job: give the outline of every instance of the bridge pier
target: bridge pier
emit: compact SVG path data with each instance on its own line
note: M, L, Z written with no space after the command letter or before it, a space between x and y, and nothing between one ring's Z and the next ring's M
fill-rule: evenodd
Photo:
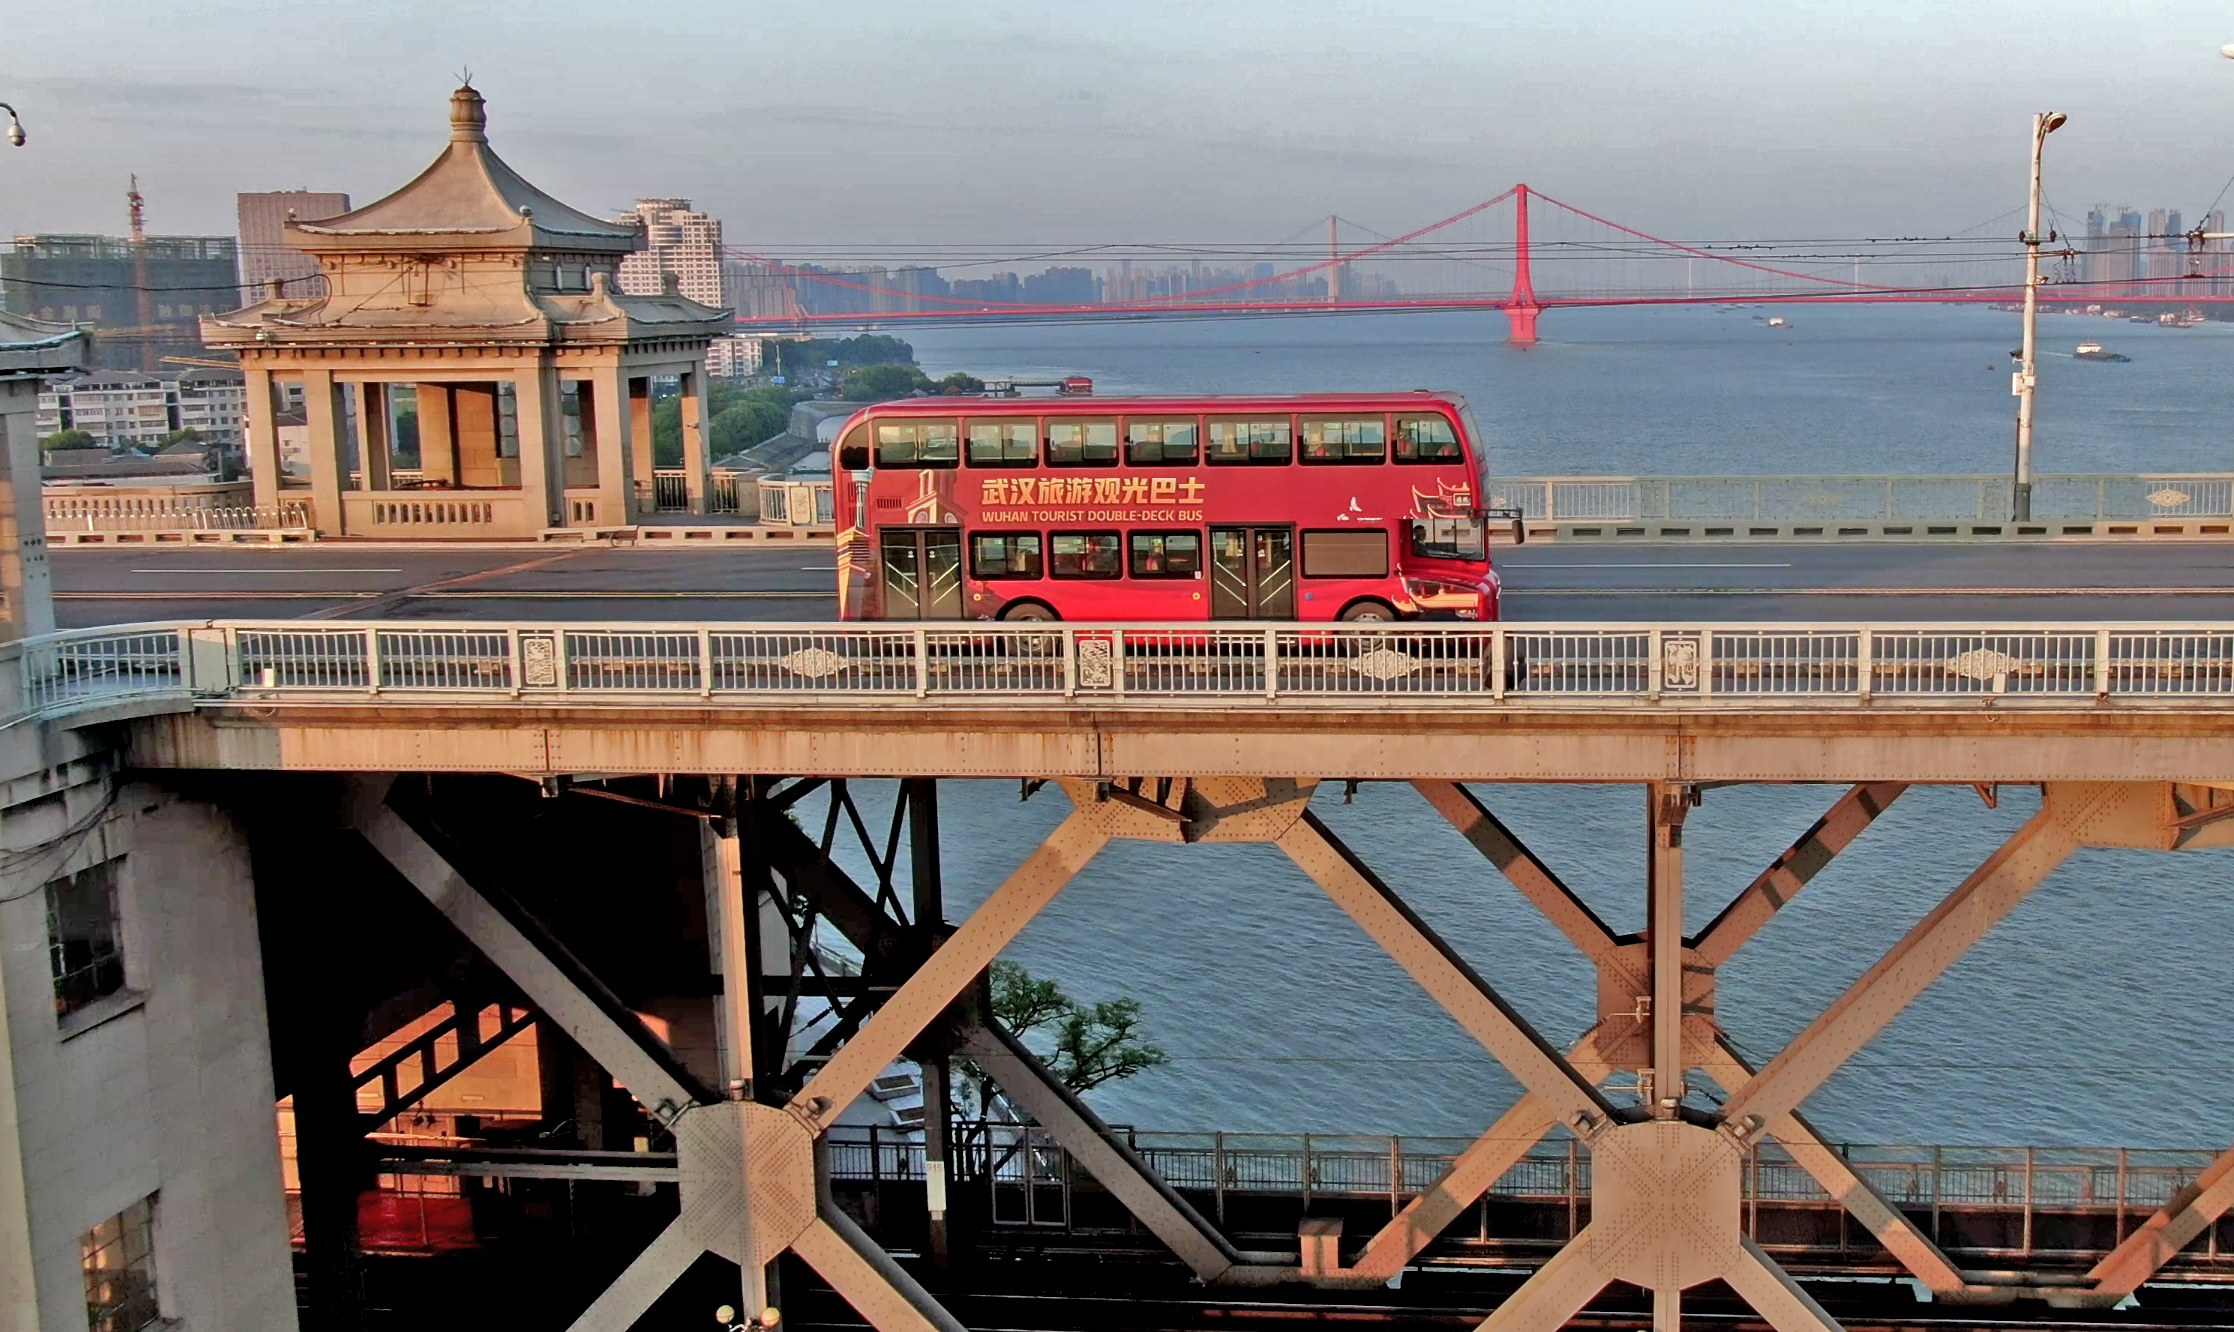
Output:
M1535 344L1538 340L1537 323L1542 308L1534 304L1505 306L1504 312L1509 322L1509 343L1521 345Z

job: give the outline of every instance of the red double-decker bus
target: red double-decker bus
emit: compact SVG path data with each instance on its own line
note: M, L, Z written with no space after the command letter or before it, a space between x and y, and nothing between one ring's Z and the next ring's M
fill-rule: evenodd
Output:
M1339 395L1106 399L914 399L871 406L847 421L833 446L840 611L842 619L965 619L1102 621L1496 619L1499 583L1488 556L1492 516L1480 508L1479 433L1462 398L1422 391Z

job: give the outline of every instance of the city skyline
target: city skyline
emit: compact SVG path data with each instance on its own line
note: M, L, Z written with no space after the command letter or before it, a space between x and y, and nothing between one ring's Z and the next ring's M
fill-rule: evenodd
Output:
M1121 21L1027 4L936 20L877 2L751 34L749 61L705 57L703 33L725 21L708 9L644 17L600 40L604 80L593 98L565 78L559 51L597 12L560 4L547 25L509 26L495 8L426 10L449 41L434 51L391 17L290 11L245 15L181 15L138 3L110 3L95 64L69 36L82 15L27 15L0 93L24 111L32 145L6 156L0 224L8 233L120 231L124 178L138 169L155 232L224 231L237 192L306 187L370 198L411 171L427 99L469 63L521 168L593 214L616 215L638 197L689 196L755 247L799 249L804 243L1270 240L1331 211L1384 230L1443 216L1523 179L1668 234L1695 236L1906 234L1976 225L2021 196L2024 117L2052 105L2073 117L2049 147L2049 198L2070 217L2100 199L2150 198L2200 216L2234 165L2234 105L2234 66L2214 54L2234 28L2202 4L2163 5L2144 17L2078 4L1976 7L1956 16L1909 4L1874 5L1866 17L1792 14L1755 3L1674 11L1613 4L1583 16L1519 9L1485 22L1445 3L1387 7L1368 17L1240 3L1184 18L1152 4ZM265 58L268 49L353 52L325 77L308 82ZM939 68L941 96L924 98L916 73Z

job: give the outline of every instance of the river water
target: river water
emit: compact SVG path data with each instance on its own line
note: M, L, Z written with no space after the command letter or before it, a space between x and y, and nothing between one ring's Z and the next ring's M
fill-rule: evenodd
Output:
M1105 393L1160 389L1228 392L1429 386L1466 392L1491 435L1500 473L1997 472L2008 464L2010 315L1967 309L1789 307L1790 331L1765 329L1750 310L1554 311L1536 347L1505 346L1502 318L1440 315L1117 326L908 331L926 371L1041 378L1083 372ZM1007 955L1086 1000L1135 997L1170 1064L1091 1094L1106 1118L1152 1129L1472 1136L1519 1095L1514 1083L1275 848L1116 843L1106 850L1019 938ZM2089 850L2075 856L1806 1103L1826 1136L1856 1142L2199 1147L2234 1139L2234 1040L2227 1019L2234 946L2234 850L2174 854ZM1722 971L1718 1016L1742 1049L1764 1062L2038 808L2033 791L2006 787L1992 810L1969 788L1912 788ZM2041 470L2226 470L2234 405L2234 325L2175 330L2060 315L2044 319L2043 346L2063 350L2090 336L2134 357L2130 365L2048 359L2042 372ZM1593 977L1579 955L1406 785L1366 784L1348 805L1332 783L1314 801L1317 813L1552 1042L1566 1044L1592 1021ZM1587 785L1477 785L1474 790L1618 931L1642 928L1645 838L1641 790ZM1832 803L1842 788L1758 786L1710 790L1685 830L1689 920L1696 930ZM975 906L1068 811L1055 787L1021 804L1015 783L942 783L943 860L950 919ZM864 803L888 802L890 783L858 783Z

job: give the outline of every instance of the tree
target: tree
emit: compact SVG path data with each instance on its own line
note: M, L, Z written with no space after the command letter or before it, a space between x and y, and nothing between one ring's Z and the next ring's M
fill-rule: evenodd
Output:
M939 393L950 395L983 393L985 386L985 381L958 370L937 381L935 386Z
M158 447L168 447L178 444L199 444L204 442L202 432L191 427L167 432L158 438L157 443Z
M1140 1003L1128 997L1082 1005L1065 994L1055 980L1035 977L1019 964L997 960L990 971L994 1017L1021 1041L1031 1032L1048 1029L1047 1050L1035 1049L1054 1076L1073 1091L1082 1092L1169 1063L1169 1055L1146 1040Z
M43 450L63 450L92 449L101 447L99 441L88 432L78 429L65 429L43 437L38 441Z
M880 364L860 367L846 372L841 382L840 397L850 401L873 402L908 396L917 392L931 390L933 382L913 365Z

